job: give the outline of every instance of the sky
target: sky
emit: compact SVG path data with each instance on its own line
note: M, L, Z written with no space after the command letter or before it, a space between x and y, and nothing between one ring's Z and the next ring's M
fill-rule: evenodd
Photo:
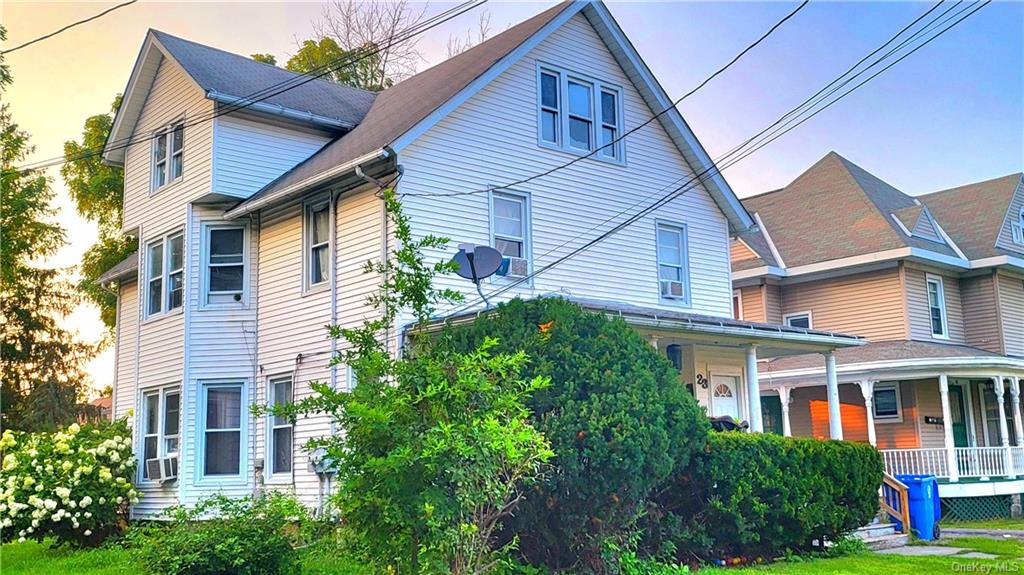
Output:
M837 152L908 194L915 195L1024 171L1024 2L996 1L821 114L724 172L727 180L740 198L782 187L831 150ZM86 117L107 111L115 94L122 92L148 27L240 54L271 53L282 63L296 51L296 42L309 37L326 4L302 2L152 2L145 0L6 56L15 83L3 97L18 124L30 134L36 149L29 162L60 156L64 141L79 138ZM797 105L934 4L917 2L834 2L815 0L727 71L680 105L682 114L712 157L721 155ZM670 97L681 96L735 56L798 4L791 2L608 2L609 8ZM0 22L8 29L7 49L106 9L117 2L42 3L5 0L0 5ZM549 2L491 2L427 33L417 42L423 57L422 70L444 59L448 39L475 30L479 11L488 11L493 34L550 6ZM60 223L67 228L69 242L48 264L73 267L96 237L95 226L77 216L56 167L48 171L58 196ZM85 305L64 322L86 339L95 340L104 332L96 308ZM88 366L97 389L113 382L113 352L109 349ZM428 17L455 4L435 1L425 7Z

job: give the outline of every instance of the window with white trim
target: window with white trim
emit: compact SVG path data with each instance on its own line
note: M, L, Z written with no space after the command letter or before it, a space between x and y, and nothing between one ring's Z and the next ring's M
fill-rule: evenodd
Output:
M519 258L527 258L528 201L526 196L518 194L495 192L492 197L492 221L493 245L504 257Z
M801 313L788 314L784 316L784 321L787 326L806 329L812 329L811 312L799 312Z
M689 298L688 260L686 232L685 226L662 223L657 223L657 255L658 273L661 298L687 304Z
M308 204L305 209L305 247L306 290L324 284L328 282L331 270L330 259L330 205L328 201L323 201L318 203Z
M946 310L944 295L943 282L941 277L928 275L926 277L927 299L929 314L929 318L932 336L939 338L948 338L948 330Z
M290 473L292 469L293 455L293 422L288 418L283 416L271 414L268 421L269 435L270 474ZM268 383L268 391L270 403L275 406L287 405L293 401L292 377L288 376L283 377L271 378Z
M244 303L245 289L247 274L247 229L243 226L229 226L211 225L205 227L204 237L205 245L204 278L205 304L223 304Z
M732 297L733 315L734 319L741 320L743 319L742 299L742 292L738 289L734 289Z
M182 122L171 125L154 135L152 147L153 151L152 174L152 190L155 191L180 179L183 174L183 144L184 126Z
M202 416L200 422L200 436L203 442L200 469L204 477L232 477L241 475L244 454L243 443L245 416L243 401L245 385L241 383L202 383L201 388Z
M899 385L895 383L891 384L875 384L873 391L873 396L872 406L874 420L883 422L887 420L902 420L902 408Z
M548 66L539 66L538 71L538 124L539 140L542 144L578 153L589 153L600 147L600 151L592 157L613 161L621 161L623 153L622 141L617 141L621 134L623 121L621 88L581 75Z
M1014 243L1024 245L1024 207L1019 210L1017 221L1011 223L1012 229L1012 239Z
M147 460L177 455L179 443L180 409L180 389L176 386L167 388L148 391L143 394L143 446L142 461L140 466L143 479L149 479L148 472Z
M147 244L146 254L146 315L150 316L170 311L182 307L183 301L183 270L184 266L183 247L183 234L179 231Z

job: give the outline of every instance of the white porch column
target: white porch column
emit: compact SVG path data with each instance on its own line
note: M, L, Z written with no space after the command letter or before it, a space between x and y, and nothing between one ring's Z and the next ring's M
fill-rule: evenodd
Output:
M992 378L998 406L1000 440L1005 452L1005 465L1008 478L1012 479L1016 477L1012 465L1012 453L1010 449L1009 437L1004 400L1005 389L1002 376L997 376Z
M659 349L659 337L655 336L650 336L649 341L649 342L655 349Z
M1024 446L1024 422L1022 422L1022 417L1020 397L1021 385L1021 378L1014 376L1011 380L1011 405L1013 412L1014 427L1016 434L1016 441L1018 446Z
M780 386L777 389L779 395L781 407L783 423L783 435L786 437L791 437L792 433L790 417L791 388L788 386Z
M875 425L873 411L873 390L876 382L872 380L863 380L858 382L861 389L865 404L866 411L868 440L871 446L877 446L877 442Z
M755 345L751 344L746 347L746 371L747 391L749 410L750 432L763 432L763 428L761 404L756 349Z
M944 443L946 451L948 472L950 481L954 482L958 481L958 469L952 425L951 408L949 400L949 393L948 376L945 374L940 374L939 379L940 401L941 399L944 437Z
M841 418L841 413L836 368L836 362L834 353L830 351L824 354L826 363L826 378L828 402L830 439L843 440L843 432Z

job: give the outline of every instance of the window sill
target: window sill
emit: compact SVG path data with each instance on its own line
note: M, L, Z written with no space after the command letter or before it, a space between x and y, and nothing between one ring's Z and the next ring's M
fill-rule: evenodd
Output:
M325 293L329 293L330 289L330 284L329 280L320 283L313 286L304 288L301 294L301 297L313 296Z
M154 313L147 316L143 319L142 323L145 324L158 321L158 320L179 315L183 315L183 306L167 312Z
M889 417L879 418L878 416L874 416L874 424L900 424L904 422L903 418L902 416L894 417Z
M673 298L662 296L659 297L659 302L663 304L668 305L684 308L691 308L692 306L688 299L680 298Z
M245 311L249 310L249 306L248 302L236 302L238 303L226 304L207 304L200 306L198 311L202 312L211 311Z
M194 485L198 487L207 486L241 485L247 485L247 480L242 474L232 476L208 476L200 477L195 481Z
M538 140L539 147L548 150L561 153L574 158L588 157L586 159L596 161L604 164L626 168L627 164L626 159L612 158L605 157L599 152L595 154L593 151L586 151L566 146L562 146L550 143L542 140Z
M152 185L149 194L151 197L175 187L179 186L184 180L183 174L176 179L159 187L154 188Z

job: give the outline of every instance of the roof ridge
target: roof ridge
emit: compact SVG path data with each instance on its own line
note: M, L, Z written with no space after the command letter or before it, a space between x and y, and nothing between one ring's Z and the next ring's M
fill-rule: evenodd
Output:
M959 185L930 192L916 196L918 198L924 198L933 197L950 192L958 191L964 188L986 184L1000 180L1014 178L1019 179L1024 178L1024 172L1013 172L1013 173Z

